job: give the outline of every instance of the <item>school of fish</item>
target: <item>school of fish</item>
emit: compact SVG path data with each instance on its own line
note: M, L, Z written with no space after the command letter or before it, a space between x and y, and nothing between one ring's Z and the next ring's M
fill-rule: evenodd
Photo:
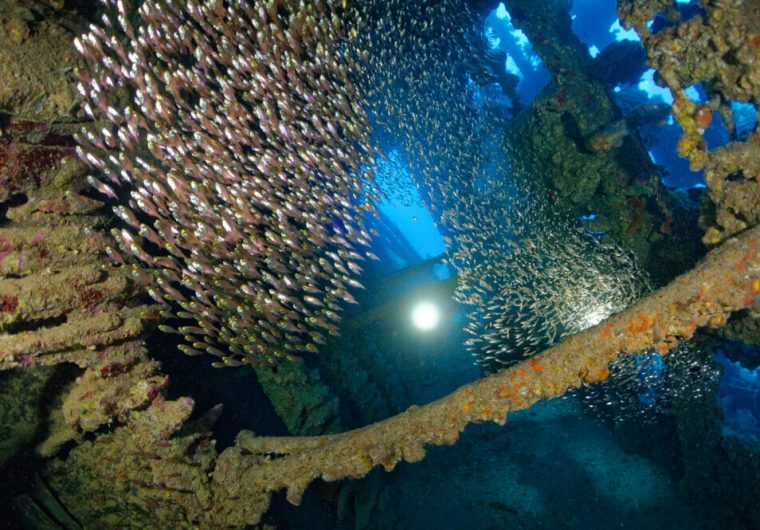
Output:
M354 303L363 259L377 257L370 251L372 229L365 224L381 194L374 177L375 161L392 151L404 160L449 247L449 261L457 271L456 299L469 307L468 346L487 371L508 365L628 305L646 289L646 279L627 253L576 226L543 203L538 185L520 172L502 141L505 122L478 98L482 85L498 79L479 16L460 1L346 0L156 1L103 0L105 15L74 43L89 67L80 72L79 88L95 126L85 127L79 136L79 157L94 170L89 182L102 194L119 203L114 210L125 226L113 232L121 248L110 253L119 262L128 254L159 273L151 297L174 308L174 315L188 325L161 328L184 336L183 353L216 355L215 367L272 362L318 351L330 335L338 335L343 303Z
M150 296L177 309L174 314L189 325L162 328L185 336L183 352L192 356L205 352L219 357L214 366L235 366L245 363L272 363L318 350L328 335L337 335L342 303L355 303L350 290L363 287L357 280L363 259L374 256L369 249L371 235L364 227L363 214L372 211L375 188L368 166L368 119L350 74L356 68L346 50L341 13L345 6L328 0L226 2L218 1L153 1L103 0L105 15L74 43L89 67L80 73L79 89L86 102L85 111L98 125L81 130L79 156L96 171L89 181L101 193L115 201L128 193L128 201L114 209L126 226L114 232L122 250L111 253L118 262L126 252L160 273Z
M515 363L627 307L649 289L648 277L638 266L633 256L599 234L592 234L582 228L579 221L556 212L538 178L529 174L504 140L505 120L484 101L485 88L499 79L480 16L456 1L395 2L360 39L364 55L370 58L365 65L366 98L376 144L386 153L391 145L395 159L403 159L433 215L448 247L449 261L458 274L455 298L467 308L469 323L465 329L472 335L465 343L486 373Z

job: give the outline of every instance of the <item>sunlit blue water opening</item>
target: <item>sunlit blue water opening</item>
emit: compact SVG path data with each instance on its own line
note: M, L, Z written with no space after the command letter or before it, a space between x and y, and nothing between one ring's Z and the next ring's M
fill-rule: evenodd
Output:
M385 160L377 160L377 183L386 196L377 205L380 212L397 229L399 234L412 248L420 260L426 260L445 254L446 248L443 238L436 225L433 217L424 202L399 151L392 151ZM392 246L385 248L394 261L393 268L401 268L415 264L409 262L409 256L401 256ZM438 263L433 266L433 272L438 279L443 280L452 275L448 265Z
M724 370L721 380L718 398L724 418L722 429L724 436L737 436L742 439L754 443L760 443L760 368L749 369L744 367L739 361L732 361L721 351L716 358Z
M549 74L544 67L540 58L535 52L529 40L524 32L513 25L511 15L503 2L485 19L485 34L492 49L505 52L507 57L504 67L507 72L518 77L519 81L517 88L521 105L528 105L533 99L546 85L550 79Z

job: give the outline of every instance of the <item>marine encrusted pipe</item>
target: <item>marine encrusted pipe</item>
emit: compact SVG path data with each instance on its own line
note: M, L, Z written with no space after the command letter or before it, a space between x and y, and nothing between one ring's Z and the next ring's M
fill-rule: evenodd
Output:
M308 484L319 477L327 481L362 477L379 464L391 471L399 461L416 462L425 457L425 445L453 444L467 424L491 420L503 425L508 413L528 408L539 400L557 397L571 389L606 380L609 375L609 364L620 357L652 349L665 356L682 339L691 338L699 327L722 327L731 313L754 305L760 292L760 227L756 227L718 247L693 269L666 286L650 294L629 308L513 367L462 387L442 399L421 407L411 407L401 414L365 427L337 435L313 437L259 437L248 431L239 433L235 446L221 453L213 474L213 485L217 489L218 509L228 502L237 503L234 510L224 512L228 524L255 524L267 509L271 493L286 487L288 501L298 504Z

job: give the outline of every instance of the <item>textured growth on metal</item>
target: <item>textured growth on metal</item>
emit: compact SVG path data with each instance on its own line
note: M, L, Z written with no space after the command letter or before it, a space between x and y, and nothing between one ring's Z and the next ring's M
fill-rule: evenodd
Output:
M338 435L306 438L284 438L259 437L244 431L238 436L237 447L222 452L214 472L214 482L232 498L266 500L272 491L287 487L289 501L297 504L309 483L318 478L329 480L365 476L374 466L383 465L389 471L400 461L416 462L425 457L425 445L453 444L467 424L489 420L504 424L508 413L528 408L539 400L560 396L569 389L606 380L609 376L609 363L621 356L652 349L664 355L682 339L691 338L699 327L721 327L731 313L754 305L760 292L760 227L723 244L692 270L665 287L654 292L624 311L513 367L460 388L448 396L423 407L413 407L399 415L366 427ZM242 510L246 523L258 522L260 505L249 503Z
M718 244L724 239L760 222L760 133L756 127L746 139L736 138L732 102L752 103L757 113L760 103L760 4L751 0L707 0L700 3L704 10L687 20L683 19L673 2L662 0L654 1L620 0L618 12L622 22L638 32L647 51L649 64L656 69L662 81L673 93L673 116L683 129L683 135L678 145L679 154L690 161L693 170L703 169L714 211L708 211L704 221L707 229L703 241L709 245ZM718 113L735 141L711 151L704 138L705 131L713 122L714 113ZM707 96L706 102L692 101L685 90L700 83ZM653 35L647 24L657 16L667 21L667 26Z

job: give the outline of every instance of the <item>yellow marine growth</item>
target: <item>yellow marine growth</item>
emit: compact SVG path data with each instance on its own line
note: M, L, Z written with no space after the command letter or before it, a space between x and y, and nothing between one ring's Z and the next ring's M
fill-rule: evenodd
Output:
M689 159L692 170L703 169L713 211L707 211L703 217L706 230L703 240L705 244L716 245L726 238L760 222L760 132L756 129L745 141L735 141L710 153L702 135L717 112L733 136L731 101L741 101L753 104L757 113L760 102L760 3L750 0L706 0L701 3L705 11L684 22L672 2L661 0L654 1L620 0L618 11L621 20L626 27L636 29L647 51L649 64L657 70L662 80L674 95L673 116L683 129L683 135L678 145L679 155ZM686 88L701 82L709 100L703 104L694 103L686 95ZM659 14L665 16L669 24L655 35L650 32L647 23Z

